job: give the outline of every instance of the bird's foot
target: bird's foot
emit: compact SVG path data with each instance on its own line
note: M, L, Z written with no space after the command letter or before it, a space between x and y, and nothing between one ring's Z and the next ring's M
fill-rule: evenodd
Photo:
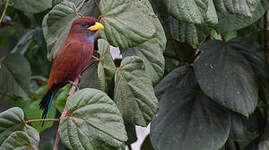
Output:
M76 87L76 89L79 89L78 84L72 81L68 81L71 85Z

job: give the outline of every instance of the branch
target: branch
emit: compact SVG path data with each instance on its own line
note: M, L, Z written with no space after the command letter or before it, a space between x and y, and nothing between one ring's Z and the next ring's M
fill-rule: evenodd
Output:
M1 25L2 19L3 19L8 6L9 2L9 0L6 0L6 2L4 6L4 9L1 15L0 19L0 23Z
M50 121L58 122L61 120L59 119L37 119L33 120L28 120L23 122L26 124L33 122L37 122Z
M76 78L74 82L73 83L68 95L67 100L69 100L74 94L78 84L79 80L79 78ZM54 145L53 150L58 150L58 146L60 139L60 129L58 125L58 128L55 141ZM61 121L67 114L67 107L65 104L65 107L62 113L62 115L61 115L59 120Z

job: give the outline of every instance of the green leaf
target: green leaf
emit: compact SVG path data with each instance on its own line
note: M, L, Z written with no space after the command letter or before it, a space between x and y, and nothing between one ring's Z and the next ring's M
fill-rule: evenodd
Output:
M38 150L38 142L37 144L34 140L33 142L30 137L25 132L21 131L15 131L17 132L13 132L3 143L0 148L2 149L0 150L6 150L25 149Z
M0 68L0 79L1 91L5 93L6 92L16 95L16 96L27 97L27 93L29 90L30 80L31 74L31 70L30 65L26 59L22 56L17 54L10 54L0 63L1 67Z
M80 77L79 88L93 88L97 89L101 90L100 89L98 81L99 80L98 77L98 65L97 61L96 63L92 62L95 60L91 59L91 62L88 64L94 63L86 69L82 74L81 79Z
M148 135L143 142L143 144L141 146L141 150L154 150L154 149L151 143L150 135Z
M105 92L108 92L109 88L113 84L113 80L116 69L115 65L113 61L113 59L110 53L110 46L108 42L102 39L99 39L98 42L98 47L100 58L99 58L100 60L98 66L98 83L101 90Z
M27 125L24 124L24 115L23 110L17 107L13 107L1 113L0 114L0 147L1 147L3 143L13 132L18 131L22 131L26 132L31 139L31 141L35 141L38 142L39 140L39 135L37 131L33 128L31 126Z
M160 101L159 110L151 125L151 131L150 135L153 146L157 150L195 150L199 149L204 150L215 150L222 147L222 146L228 138L231 125L230 118L230 113L220 106L215 103L201 91L197 82L193 71L190 66L186 65L178 68L173 71L162 81L156 87L166 87L155 94L159 95Z
M72 24L75 19L79 18L79 16L76 16L77 9L74 3L68 1L64 1L54 7L53 8L44 18L42 23L42 27L45 39L46 40L48 53L47 54L48 59L51 60L55 58L63 43L67 37Z
M33 41L33 38L34 34L38 31L38 29L34 29L32 30L31 30L25 33L20 39L14 48L12 49L11 53L18 53L22 55L24 55L28 49L30 45Z
M162 2L165 4L166 8L170 14L178 20L179 20L190 23L199 24L206 23L216 24L218 21L218 19L214 5L213 0L167 0Z
M12 6L15 8L25 12L32 13L38 13L43 11L47 9L52 7L52 0L12 0L10 1L14 4Z
M241 15L251 17L253 12L256 8L258 3L259 3L259 0L234 0L214 0L214 2L219 11L228 13Z
M268 79L268 75L267 64L265 56L264 50L260 45L259 43L250 39L246 38L235 38L228 42L231 45L235 48L248 60L254 71L258 82L262 87L266 79Z
M230 13L228 12L218 11L218 15L219 21L217 25L216 24L216 29L220 32L225 32L237 30L245 27L255 22L260 18L261 18L269 6L269 1L267 0L258 0L255 8L252 13L252 16L247 16L236 14ZM217 4L215 4L216 10L222 10L221 6Z
M115 1L107 0L100 0L100 8L103 16L100 22L104 25L105 29L99 31L101 37L109 42L112 46L123 48L123 49L136 46L143 43L148 40L152 38L156 30L153 24L143 12L143 10L133 5L133 0L119 0Z
M57 92L57 95L52 102L59 112L63 112L66 102L68 94L70 90L70 86L71 88L70 84L68 84L66 85Z
M150 79L145 72L145 67L142 59L136 56L130 56L132 57L127 57L122 60L120 68L116 72L115 79L114 100L118 106L119 110L120 110L126 123L139 125L140 126L146 126L151 120L157 110L158 104L157 97L156 99Z
M130 48L123 50L122 49L122 53L123 57L132 56L138 56L142 58L144 62L145 66L146 72L151 78L153 84L155 85L162 78L164 71L165 64L163 54L166 44L166 39L164 31L160 22L157 17L154 13L149 2L145 0L141 0L143 1L135 1L137 6L141 6L139 7L144 10L145 14L149 14L148 17L153 22L155 27L157 30L152 39L151 39L146 42L135 47Z
M40 119L41 117L42 111L39 107L40 100L36 100L25 106L25 109L24 107L26 118L29 120ZM46 129L47 128L51 127L53 124L53 122L45 122L43 126L41 122L35 122L31 123L32 126L40 132ZM48 118L55 118L56 110L54 106L52 105L49 110L47 117Z
M88 150L103 149L110 150L119 148L123 143L127 141L127 135L124 126L123 120L119 111L115 103L103 92L99 90L86 88L77 92L67 101L68 115L60 122L61 138L62 142L70 149L78 149L82 150L86 149Z
M258 101L258 89L253 70L250 64L246 58L238 52L238 47L234 46L236 42L231 42L225 43L221 41L214 40L208 41L201 47L200 46L201 53L197 59L194 63L194 70L201 88L207 95L218 103L230 109L243 115L247 116L252 113L255 109ZM247 47L251 49L251 46Z
M88 0L87 2L83 4L83 6L80 11L81 14L85 16L92 16L96 18L98 18L100 15L100 13L97 8L95 2L95 0ZM99 5L100 0L96 0L96 1Z

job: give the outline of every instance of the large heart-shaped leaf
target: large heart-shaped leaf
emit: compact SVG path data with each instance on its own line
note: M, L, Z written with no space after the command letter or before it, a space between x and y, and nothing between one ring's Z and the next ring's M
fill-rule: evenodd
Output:
M149 2L145 0L141 0L143 1L135 1L136 3L135 5L139 7L144 10L145 14L149 14L148 17L152 21L154 25L157 30L153 37L153 38L142 44L138 46L123 50L122 51L124 57L129 56L138 56L142 58L144 62L145 66L146 72L150 76L153 83L154 84L155 84L162 78L164 71L164 62L163 51L165 50L166 42L166 37L164 31L160 22L156 15L154 13Z
M214 102L201 91L195 77L193 70L188 66L183 66L173 71L164 79L165 81L160 83L159 87L165 86L166 88L161 89L157 94L160 98L159 110L151 125L151 140L153 145L156 150L195 150L199 149L204 150L216 150L222 146L228 138L231 124L230 121L230 114L222 107ZM167 87L166 81L169 83ZM208 136L209 132L211 136Z
M251 17L252 16L253 10L255 10L260 0L214 0L214 3L218 9L218 11L229 13L232 13L247 16Z
M14 4L12 6L15 8L25 12L34 13L38 13L43 11L47 9L52 7L52 0L12 0L10 1Z
M110 88L113 83L113 79L116 69L115 65L113 61L113 59L110 53L110 46L108 42L102 39L101 39L99 40L98 41L98 47L100 58L98 66L98 81L100 89L106 92L108 92L109 88L110 85Z
M268 79L268 71L266 68L267 65L265 56L263 48L260 45L260 44L255 41L252 40L247 38L235 38L229 41L230 46L231 45L239 51L250 63L252 67L253 68L259 82L263 87L264 81L264 80Z
M101 22L105 27L105 29L100 31L99 32L102 38L106 39L111 45L122 48L127 48L136 46L152 38L156 30L153 24L143 12L142 13L143 9L134 6L133 0L119 0L115 1L107 0L100 0L100 8L103 16Z
M38 142L35 142L37 141L31 139L28 135L28 134L22 131L15 131L17 132L13 132L3 143L0 148L1 148L1 150L21 149L25 149L38 150Z
M77 9L75 4L72 2L67 1L63 1L54 7L53 8L44 18L42 23L42 27L45 39L47 43L47 49L48 51L47 56L49 60L51 60L55 58L63 43L68 35L70 29L73 21L79 17L76 14Z
M1 87L0 91L5 92L16 95L17 96L26 97L29 89L30 84L31 70L30 65L26 59L22 56L18 54L12 54L4 58L4 60L0 62L0 83Z
M23 131L32 139L30 140L34 142L32 143L38 143L39 139L39 135L37 131L33 128L31 126L27 125L24 124L24 115L23 110L17 107L13 107L15 108L8 109L8 110L1 113L0 114L0 147L1 147L3 143L13 132L18 131Z
M225 43L221 41L213 40L215 41L207 41L201 48L200 46L201 53L197 60L195 61L194 66L194 70L201 88L207 95L220 104L234 111L247 116L255 110L258 100L258 91L257 84L255 80L255 76L252 68L250 64L246 58L237 51L238 47L234 46L234 43Z
M170 14L178 20L179 20L190 23L199 24L206 23L216 24L218 21L218 19L214 5L213 0L166 0L165 1L163 0L163 3L166 8Z
M60 122L61 138L63 143L70 149L91 150L101 149L106 150L111 150L119 148L123 143L127 141L127 136L124 125L123 120L119 111L116 105L106 94L99 90L86 88L75 93L67 102L68 113L66 117Z
M235 14L228 12L223 12L221 6L217 4L217 0L215 3L216 8L219 20L218 24L216 25L216 29L220 32L225 32L237 30L245 27L255 22L261 17L262 17L266 10L268 9L269 5L269 1L267 0L258 0L255 8L252 13L252 16L247 16L236 14Z
M158 103L153 90L152 84L149 77L145 72L145 67L143 61L140 57L134 56L130 56L132 57L127 57L122 60L120 68L116 72L115 79L114 100L118 106L118 107L121 112L126 123L134 124L142 126L146 126L151 120L157 110Z

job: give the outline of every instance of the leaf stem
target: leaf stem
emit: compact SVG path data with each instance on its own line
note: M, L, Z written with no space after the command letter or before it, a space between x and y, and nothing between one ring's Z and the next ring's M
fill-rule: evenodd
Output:
M49 121L58 122L61 120L59 119L37 119L33 120L28 120L23 122L26 124L33 122L38 122Z
M79 77L77 78L76 78L72 85L72 87L70 89L67 99L68 100L73 96L77 87L79 81ZM58 125L58 128L55 141L54 145L53 150L58 150L58 145L60 141L60 129ZM61 115L59 120L61 120L67 115L67 111L68 111L66 104L65 107L62 113L62 115Z
M6 0L6 2L4 6L4 9L1 15L0 20L0 25L3 19L8 6L9 2L9 0Z

